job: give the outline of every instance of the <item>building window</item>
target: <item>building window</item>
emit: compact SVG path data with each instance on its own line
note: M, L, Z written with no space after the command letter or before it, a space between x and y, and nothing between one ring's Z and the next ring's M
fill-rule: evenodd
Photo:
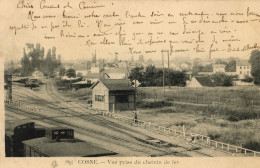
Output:
M246 69L246 67L243 68Z
M241 69L242 69L241 65L240 68Z
M104 95L95 95L95 101L104 102Z
M240 74L242 74L242 71L240 71Z

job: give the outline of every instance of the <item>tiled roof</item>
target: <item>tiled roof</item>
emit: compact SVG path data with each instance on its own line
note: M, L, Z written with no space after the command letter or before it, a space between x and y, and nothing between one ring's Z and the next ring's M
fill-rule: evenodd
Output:
M134 90L134 89L131 84L129 80L125 79L101 79L91 86L91 90L92 89L100 82L102 82L110 91L121 90Z
M195 78L202 86L213 87L216 85L207 77L203 76L196 76Z

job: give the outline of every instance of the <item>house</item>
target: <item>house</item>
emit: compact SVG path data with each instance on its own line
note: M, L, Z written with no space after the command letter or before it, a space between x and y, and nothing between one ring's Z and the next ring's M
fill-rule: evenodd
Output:
M218 72L222 73L225 73L225 66L227 65L223 64L215 64L211 67L213 67L213 73L220 73Z
M251 76L251 66L248 61L249 60L237 60L236 65L236 73L239 77L240 79L245 77L245 75Z
M127 79L129 77L130 73L128 69L126 68L117 68L115 69L106 69L104 70L104 74L110 78L111 79Z
M100 80L99 80L89 88L93 89L92 90L92 107L93 109L97 109L109 111L122 110L134 110L135 106L135 102L134 98L135 92L134 88L131 85L130 81L125 79L102 79Z
M216 85L208 78L210 77L202 76L194 76L196 77L192 77L191 81L187 83L186 87L197 87L195 88L202 87L213 87Z

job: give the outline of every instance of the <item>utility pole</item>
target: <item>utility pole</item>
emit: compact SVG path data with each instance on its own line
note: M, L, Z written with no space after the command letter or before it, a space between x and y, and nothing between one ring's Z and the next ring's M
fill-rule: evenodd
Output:
M164 64L164 60L163 51L161 51L162 53L162 59L163 73L163 91L165 94L165 73Z
M136 112L136 80L134 80L134 90L135 88L134 93L134 109Z
M169 51L167 52L168 54L168 84L170 90L170 69L169 56Z

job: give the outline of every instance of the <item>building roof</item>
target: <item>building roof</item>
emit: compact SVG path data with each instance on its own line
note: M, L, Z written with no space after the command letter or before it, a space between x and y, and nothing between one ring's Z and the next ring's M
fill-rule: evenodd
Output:
M131 84L129 80L125 79L102 79L93 84L90 88L92 89L100 82L104 84L107 88L109 91L124 90L134 90L134 89Z
M236 65L239 66L250 66L250 64L248 60L237 60Z
M197 76L195 77L194 77L202 86L213 87L216 85L207 77L205 76Z
M36 148L39 152L48 156L55 157L88 157L99 156L114 155L117 153L98 147L93 145L93 144L76 139L61 139L58 143L55 139L53 140L49 138L43 137L41 138L37 138L29 140L23 141L23 143L31 147Z

